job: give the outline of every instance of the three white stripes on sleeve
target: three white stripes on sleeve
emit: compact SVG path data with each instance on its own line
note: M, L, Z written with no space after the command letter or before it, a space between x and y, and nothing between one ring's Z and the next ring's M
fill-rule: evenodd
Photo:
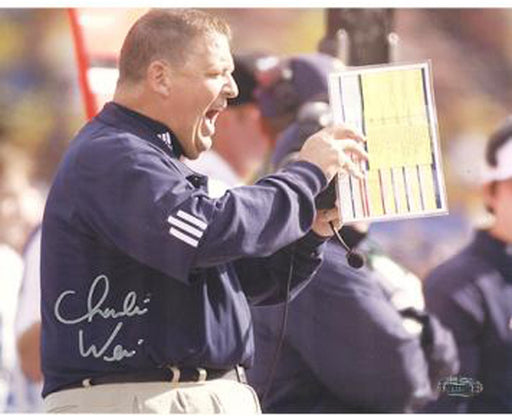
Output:
M179 210L176 215L170 215L167 220L171 227L169 231L170 234L187 244L193 247L197 247L199 240L207 227L207 223L181 210Z

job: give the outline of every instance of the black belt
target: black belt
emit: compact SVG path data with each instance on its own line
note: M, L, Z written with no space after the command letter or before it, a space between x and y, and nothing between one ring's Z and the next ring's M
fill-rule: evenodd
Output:
M158 382L162 381L171 383L188 382L199 382L220 379L226 379L246 383L245 371L242 366L238 365L229 370L201 368L191 368L187 367L183 368L171 366L164 368L159 368L131 373L113 374L83 379L82 381L69 384L59 389L59 391L68 389L88 387L99 385L119 383Z

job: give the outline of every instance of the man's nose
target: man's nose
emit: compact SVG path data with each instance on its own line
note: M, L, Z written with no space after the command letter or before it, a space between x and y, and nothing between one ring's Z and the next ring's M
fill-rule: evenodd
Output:
M229 98L234 98L238 96L239 92L238 86L237 85L232 75L233 74L228 74L227 83L226 81L225 91L228 99Z

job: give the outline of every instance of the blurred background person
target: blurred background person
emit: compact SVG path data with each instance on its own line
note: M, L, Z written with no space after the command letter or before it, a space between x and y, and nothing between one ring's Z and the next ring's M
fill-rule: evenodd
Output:
M261 114L260 119L261 127L269 142L269 151L262 161L256 176L261 176L276 169L271 160L274 148L282 132L294 121L301 106L307 102L319 101L328 102L328 74L343 69L343 64L341 60L323 53L306 53L298 55L278 58L267 61L267 65L259 70L256 75L258 83L255 93Z
M28 235L38 222L41 214L43 201L40 192L33 187L29 179L32 166L30 161L20 148L7 142L0 131L0 242L15 250L18 254L22 252Z
M16 306L17 293L21 279L22 267L21 258L16 249L19 245L19 221L17 221L17 213L20 203L18 187L23 182L23 178L12 167L9 163L10 150L15 151L11 146L1 145L0 150L0 282L0 410L4 411L6 407L10 380L15 360L15 351L12 336ZM5 133L2 131L2 140Z
M23 273L19 293L14 332L18 359L18 364L13 372L10 388L12 400L12 406L9 410L24 413L41 413L43 409L43 403L41 395L43 377L41 367L40 345L41 325L40 302L40 260L41 238L41 227L37 226L30 235L23 251Z
M31 187L28 180L29 162L20 150L12 145L2 142L0 146L0 409L6 411L12 406L13 398L9 393L17 363L14 335L14 330L19 288L22 276L23 264L20 255L24 240L29 231L35 224L38 207L41 208L41 202L36 191Z
M305 53L276 59L265 68L259 71L257 75L258 81L258 87L256 93L260 110L263 129L274 142L280 133L294 121L300 107L307 102L319 100L328 102L327 92L328 74L343 69L343 65L340 60L324 53Z
M263 410L271 413L374 412L403 412L418 409L434 396L436 385L441 378L456 373L458 366L455 344L452 336L437 320L425 311L419 279L395 263L367 239L367 227L361 224L342 227L341 235L351 249L357 248L366 255L367 261L359 270L351 267L347 261L347 250L335 239L330 240L324 254L324 262L311 284L290 303L285 332L280 340L283 306L251 308L255 324L256 357L254 366L248 373L249 381L253 383L262 401ZM332 70L331 58L317 54L305 58L316 60L316 77L309 78L307 73L302 73L301 84L316 90L310 101L303 102L277 139L270 165L275 168L294 160L304 140L312 133L330 123L330 109L327 103L327 73ZM280 354L276 362L276 347L282 342Z
M72 44L65 12L61 10L29 9L1 9L0 14L0 88L2 92L0 101L0 253L0 307L4 323L0 340L4 369L8 368L9 382L7 386L1 382L0 396L7 392L7 404L0 407L4 412L31 412L39 409L24 405L25 379L18 354L17 336L18 318L26 318L18 310L20 303L18 299L24 268L22 256L28 236L40 220L43 207L42 196L71 131L75 130L83 113L79 105ZM39 298L33 298L31 307L39 310ZM30 347L36 352L37 344ZM0 378L5 379L6 371Z
M13 336L16 307L17 293L21 279L22 267L22 262L20 256L13 249L3 242L0 242L0 411L5 413L8 403L8 397L12 375L16 359L14 341Z
M272 366L281 328L282 307L252 308L255 323L256 355L254 367L248 371L249 380L261 396L263 411L274 413L408 412L419 409L435 396L438 381L457 372L458 364L453 336L432 316L424 310L406 305L403 289L398 288L401 296L397 298L396 284L390 292L388 284L389 277L374 269L370 259L362 269L351 269L346 260L347 250L335 240L331 240L326 248L323 265L309 286L290 303L288 321L280 355L274 371ZM366 254L370 243L365 241L365 234L352 227L345 226L342 235L350 247ZM395 264L397 271L390 279L400 280L402 272ZM268 384L271 372L276 371L273 382Z
M425 293L427 305L455 335L461 362L460 375L482 383L483 391L473 397L451 397L445 394L429 410L442 412L511 413L512 409L512 135L512 117L509 116L488 140L485 157L487 168L483 175L483 198L486 209L495 217L490 228L476 230L472 242L456 255L432 271L425 281Z

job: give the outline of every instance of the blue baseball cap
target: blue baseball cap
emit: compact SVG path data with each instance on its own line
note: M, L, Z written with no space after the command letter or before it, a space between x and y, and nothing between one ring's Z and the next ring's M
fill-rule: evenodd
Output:
M267 55L259 52L253 52L249 53L234 54L233 58L235 66L233 73L233 77L238 86L239 92L238 96L228 101L230 106L236 106L249 103L256 103L255 92L258 85L257 76L261 62L266 59Z
M322 97L326 97L328 93L328 74L338 71L344 66L340 60L329 55L321 53L312 53L299 55L279 60L274 67L258 74L259 87L256 94L262 115L266 117L277 117L295 112L306 102Z

